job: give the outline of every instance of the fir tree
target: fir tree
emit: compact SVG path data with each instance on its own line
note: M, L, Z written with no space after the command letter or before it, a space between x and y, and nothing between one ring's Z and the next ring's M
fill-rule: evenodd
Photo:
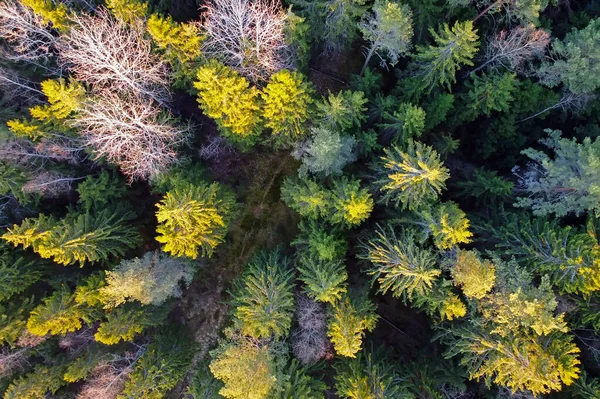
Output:
M236 306L235 315L239 322L241 332L255 338L283 337L289 332L293 315L294 301L292 292L293 288L292 282L294 277L289 260L281 255L279 250L266 253L261 253L250 262L242 278L238 282L234 295L234 302Z
M409 141L406 152L395 146L391 148L384 149L385 156L381 157L382 163L378 165L378 172L384 175L377 183L383 195L381 201L385 203L394 202L397 207L401 203L403 208L415 209L431 200L436 199L445 187L445 182L449 177L448 169L444 167L437 153L430 147L420 143Z
M319 379L309 376L309 369L300 365L296 359L292 359L292 360L283 372L289 376L289 380L285 383L282 391L279 397L283 399L325 399L324 392L328 387Z
M462 198L469 197L473 198L477 205L490 204L497 205L511 196L514 186L512 182L496 174L498 172L479 167L474 169L472 174L468 180L464 180L456 183L460 190L457 195Z
M412 139L420 137L425 127L426 115L425 111L420 106L415 106L409 103L401 103L394 113L384 112L383 116L384 122L378 125L383 131L387 137L391 137L395 142L403 144Z
M374 205L373 200L369 192L365 189L360 189L360 180L350 180L343 176L341 179L334 180L331 193L332 209L333 213L329 216L329 220L333 223L349 226L358 225L367 219L371 213Z
M195 259L200 254L211 257L217 245L223 242L229 224L234 203L234 196L216 183L209 185L193 185L189 184L184 188L167 192L162 201L157 204L157 217L158 223L156 240L164 245L163 250L175 256L185 256Z
M78 201L78 205L84 208L86 212L99 211L106 208L109 204L114 207L118 206L127 195L127 188L124 181L117 176L106 171L102 170L98 176L88 176L85 180L78 184L76 190L79 196Z
M310 256L306 256L301 259L298 266L299 278L305 285L306 294L317 301L333 303L341 299L342 294L346 292L346 281L348 277L344 263L339 260L324 261Z
M51 295L45 298L41 304L31 311L27 324L28 331L35 335L44 336L47 334L57 335L61 335L78 330L82 327L84 321L88 323L93 321L90 317L91 315L88 308L77 303L73 294L67 287L63 286Z
M348 244L345 238L341 235L340 230L312 220L302 220L298 226L300 233L291 244L296 246L296 252L300 261L305 258L312 257L322 261L334 261L344 259L346 251L348 250Z
M287 178L283 183L281 187L281 199L292 209L297 212L302 216L314 220L328 215L330 209L331 193L323 187L310 178L298 179Z
M313 91L310 85L300 73L296 72L291 72L285 69L273 75L272 75L267 85L263 90L261 94L264 103L263 107L262 114L265 119L265 126L271 129L273 141L276 147L288 147L306 134L306 130L305 125L308 119L308 115L309 107L313 101L311 97Z
M38 262L28 260L23 252L10 249L6 244L0 243L0 302L6 301L15 295L21 293L40 280L44 273Z
M149 307L143 308L138 305L131 304L127 304L116 308L107 314L105 321L101 322L94 336L95 340L105 345L115 345L122 341L131 341L139 334L149 327L156 326L163 323L166 318L166 314L165 309Z
M465 65L474 66L472 60L478 49L479 43L476 29L474 29L472 21L461 22L457 21L451 29L445 22L442 26L439 33L430 28L430 32L434 39L435 44L427 47L423 46L418 46L416 55L414 57L417 67L417 73L421 82L419 87L429 92L435 87L440 86L446 86L449 90L451 85L456 82L455 73L461 66Z
M368 298L365 293L359 296L351 297L346 295L333 306L333 313L328 326L328 333L335 350L339 355L353 358L361 349L362 345L362 341L367 331L373 331L379 317L375 312L376 307Z
M353 128L358 128L366 119L365 111L367 111L366 104L368 100L364 96L363 92L346 90L341 91L336 94L329 93L327 97L321 100L316 103L316 112L320 126L326 129L347 131Z
M490 116L492 111L502 112L506 112L510 109L514 94L518 87L518 82L514 73L506 73L502 74L494 73L488 74L482 73L481 77L472 74L473 83L466 83L469 90L467 97L467 106L473 114L473 118L480 114L484 114Z

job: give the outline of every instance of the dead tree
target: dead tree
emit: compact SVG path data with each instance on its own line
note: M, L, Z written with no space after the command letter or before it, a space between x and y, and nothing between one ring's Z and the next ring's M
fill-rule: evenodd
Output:
M285 29L286 15L278 1L260 0L212 0L206 5L203 15L203 24L207 37L203 45L203 50L207 56L219 59L245 76L255 81L266 79L273 73L285 68L291 68L293 64L293 53L285 40Z
M57 39L40 17L35 14L29 7L25 7L15 0L3 0L0 4L0 38L5 39L6 45L1 51L2 58L14 62L20 62L27 63L42 69L51 74L59 74L60 71L50 65Z
M90 98L83 106L73 125L80 129L86 145L93 150L95 159L103 158L119 166L122 172L132 181L136 179L147 179L164 171L178 159L176 148L188 140L189 126L177 126L170 116L159 107L157 103L140 98L132 93L104 91Z
M58 44L60 63L68 68L78 80L92 85L97 92L104 89L111 91L129 91L154 100L161 104L167 104L169 99L169 76L167 65L152 51L150 39L145 36L145 28L140 24L128 25L112 17L106 9L100 8L94 16L84 15L75 15L71 17L72 27L61 38Z

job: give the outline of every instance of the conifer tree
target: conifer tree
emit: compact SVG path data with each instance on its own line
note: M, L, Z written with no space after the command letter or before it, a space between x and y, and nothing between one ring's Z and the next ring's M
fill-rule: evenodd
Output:
M42 336L48 334L57 335L61 335L78 330L82 327L84 321L88 323L92 321L90 313L86 306L77 303L73 294L67 287L63 286L52 294L44 299L43 303L39 305L31 311L27 324L28 331L35 335Z
M496 278L495 271L495 267L492 262L486 259L482 260L476 250L467 251L465 250L458 250L456 257L456 261L451 271L453 281L454 285L460 286L465 296L472 298L481 299L493 288Z
M125 305L115 308L106 315L106 320L101 322L94 336L95 340L105 345L115 345L122 341L131 341L139 334L143 332L146 328L159 325L166 319L166 314L165 309L153 307L144 307L134 304L125 304Z
M380 191L384 193L380 201L385 203L394 202L396 206L402 204L402 208L415 209L431 200L435 200L445 187L445 182L449 177L448 169L444 167L436 151L430 147L418 142L409 141L405 151L396 146L384 149L385 156L381 157L382 163L378 165L378 172L384 175L377 182Z
M78 263L82 266L87 262L105 261L114 256L122 256L128 248L134 248L139 241L139 235L132 226L128 225L127 221L131 219L132 214L106 209L94 215L86 214L69 213L65 218L58 221L53 218L41 215L37 218L26 218L21 225L15 225L4 234L2 238L15 246L22 245L25 249L30 247L43 258L52 258L54 262L64 265L70 265Z
M498 175L496 171L488 170L481 167L474 169L472 174L468 180L461 181L456 185L461 189L457 194L460 198L469 197L473 198L478 205L485 204L499 204L502 200L506 201L512 194L514 186L512 182Z
M232 194L215 183L208 185L193 185L189 184L184 188L168 191L162 201L157 204L157 217L158 223L156 240L164 245L163 250L175 256L185 256L195 259L199 254L210 257L218 245L223 242L230 221L232 209L235 201Z
M345 165L356 161L356 156L354 152L356 145L356 141L353 137L343 136L336 132L323 128L311 128L312 137L308 140L300 144L292 154L295 158L303 160L298 172L300 177L305 177L308 172L324 176L340 174Z
M313 101L311 97L313 90L311 86L299 72L292 72L285 69L273 75L272 75L268 83L261 93L261 97L264 103L262 111L262 114L265 119L265 126L271 129L272 133L272 138L276 147L288 147L307 134L305 125L308 119L308 111Z
M163 52L171 67L176 82L184 88L190 84L196 76L201 53L202 37L198 26L191 23L180 23L174 22L170 16L165 17L155 13L148 18L147 25L147 29L157 47Z
M47 397L47 395L56 393L62 386L66 385L66 381L62 378L66 369L66 365L52 365L38 364L31 373L20 377L12 382L4 394L3 399L34 399Z
M27 319L29 313L33 307L33 298L26 298L20 302L14 301L10 302L4 305L0 302L0 345L7 345L12 347L22 335L25 332Z
M199 106L205 114L216 121L221 133L227 138L245 147L252 145L261 130L261 122L258 90L250 86L249 82L235 71L226 66L215 61L211 61L199 68L194 86L198 91L198 100Z
M369 62L373 55L377 55L380 59L382 65L386 67L386 57L391 66L395 66L398 62L399 58L409 52L412 46L411 42L413 34L412 19L412 12L408 6L404 4L399 4L390 0L377 0L371 9L372 13L364 18L359 28L362 33L364 38L369 42L369 48L360 75L364 74Z
M514 206L531 208L534 214L538 216L553 214L560 217L572 213L580 215L587 211L597 211L600 202L599 195L600 176L599 171L600 139L585 138L581 144L574 139L570 140L562 137L560 131L547 129L548 137L540 141L554 153L553 159L544 152L530 148L521 152L535 162L524 173L518 169L516 173L519 178L520 187L527 195L519 198Z
M298 226L300 233L291 244L296 246L296 252L300 261L304 258L313 257L322 261L332 261L344 259L346 251L348 250L348 244L345 238L341 235L340 230L312 220L301 220Z
M311 256L307 256L302 258L297 268L299 273L299 278L305 285L306 294L310 297L318 301L332 303L332 304L341 299L342 294L346 292L346 281L348 277L344 263L339 260L324 261Z
M416 244L414 236L409 233L403 235L398 238L392 228L385 229L380 227L375 233L375 237L362 245L363 251L360 257L371 262L372 266L367 269L367 273L373 276L372 283L379 283L379 292L384 294L390 291L394 297L406 297L410 299L420 296L426 296L430 293L441 274L441 270L436 267L436 259L434 254L427 250L419 248Z
M66 31L69 27L68 14L68 10L65 4L58 2L39 0L19 0L23 5L32 9L36 15L42 18L42 21L46 24L52 24L52 27L60 31Z
M429 92L435 87L444 86L450 90L451 84L456 82L455 76L456 72L461 66L465 65L474 66L472 60L478 49L479 43L476 29L474 29L472 21L467 21L463 22L457 21L451 29L448 24L444 23L438 33L431 29L430 32L434 39L435 44L427 47L418 45L416 54L414 58L417 68L417 75L419 76L421 89Z
M27 259L22 251L11 249L4 243L0 243L0 302L6 301L15 295L21 293L40 280L44 273L38 262Z
M393 113L385 112L383 114L384 123L377 125L382 129L386 136L390 137L397 143L404 143L421 136L425 127L426 115L425 111L420 106L415 106L409 103L401 103Z
M241 332L254 338L268 338L273 337L278 338L287 335L291 326L294 306L293 289L293 283L294 275L288 258L282 256L278 249L267 253L263 252L254 258L249 264L246 271L237 284L236 291L233 295L236 308L234 315L238 320Z
M293 359L285 369L284 373L289 376L289 380L285 383L280 397L287 399L325 399L324 392L328 387L319 379L310 376L308 368L302 367L296 359Z
M339 355L353 358L361 349L362 345L362 341L367 331L373 331L379 317L375 311L376 307L368 298L365 292L360 295L352 297L347 294L333 306L333 313L330 320L328 328L328 333L335 350Z
M114 174L110 174L106 170L102 170L98 176L89 176L84 180L78 184L76 190L78 194L78 205L85 209L87 212L100 211L110 205L116 207L123 204L123 200L127 195L127 188L124 181Z
M128 24L133 24L145 18L148 13L148 3L138 0L106 0L106 6L116 18Z
M360 188L360 180L350 180L345 176L340 179L334 180L331 193L332 213L328 218L332 223L341 224L348 226L358 225L367 219L373 210L374 202L368 190Z
M331 193L323 187L310 178L298 179L287 178L283 183L281 187L281 199L292 209L304 217L314 220L328 215L330 209Z
M472 233L469 230L470 223L465 214L456 203L450 201L441 203L435 206L425 208L417 212L420 220L416 223L424 227L426 234L433 236L434 245L440 250L449 250L461 243L466 244L471 242Z
M494 73L488 74L482 73L481 77L472 74L473 82L468 82L466 87L469 87L468 98L468 106L472 111L475 116L482 114L490 116L492 111L503 112L507 112L510 108L518 83L515 79L516 75L512 73L506 73L502 74Z
M358 128L367 119L365 111L367 111L366 104L368 100L364 97L364 93L360 91L343 90L336 94L330 93L321 100L316 102L316 113L321 127L327 129L347 131L353 128Z

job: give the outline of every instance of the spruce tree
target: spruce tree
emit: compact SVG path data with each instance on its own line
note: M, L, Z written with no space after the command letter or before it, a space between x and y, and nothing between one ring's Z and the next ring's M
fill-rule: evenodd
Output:
M417 212L419 220L415 223L422 226L427 236L431 235L435 246L440 250L449 250L460 244L467 244L471 242L472 233L469 230L470 223L465 214L454 202L449 201L425 208Z
M364 96L364 92L345 90L341 91L336 94L330 93L320 101L316 102L316 113L321 127L335 131L348 131L354 128L358 128L366 119L366 113L367 109L366 105L368 100Z
M323 302L334 303L339 300L346 291L346 281L348 277L344 263L339 260L324 261L311 256L301 258L298 266L299 278L305 285L306 294L310 297L318 301Z
M328 216L330 208L331 196L330 192L310 178L298 179L287 178L283 183L281 187L281 199L292 209L300 214L300 215L309 219L315 220L319 218Z
M333 223L348 226L358 225L365 221L370 215L373 209L374 205L373 199L368 190L360 188L360 180L351 180L344 176L340 179L334 180L331 193L332 213L328 219Z
M387 112L383 114L384 123L378 124L378 127L383 130L385 136L390 138L397 143L405 143L412 139L420 137L423 132L425 127L426 115L425 111L419 106L415 106L409 103L401 103L393 113Z
M339 301L335 303L328 327L328 334L336 352L341 356L354 358L361 349L363 339L367 331L372 331L375 327L379 317L375 311L376 307L368 298L365 292L352 297L347 294Z

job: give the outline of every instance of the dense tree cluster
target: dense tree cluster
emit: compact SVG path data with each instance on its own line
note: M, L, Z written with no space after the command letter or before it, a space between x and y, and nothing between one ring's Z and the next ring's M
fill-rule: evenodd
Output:
M505 0L176 0L0 0L0 396L6 398L151 399L179 397L186 399L317 399L600 398L600 171L600 8L592 1Z

